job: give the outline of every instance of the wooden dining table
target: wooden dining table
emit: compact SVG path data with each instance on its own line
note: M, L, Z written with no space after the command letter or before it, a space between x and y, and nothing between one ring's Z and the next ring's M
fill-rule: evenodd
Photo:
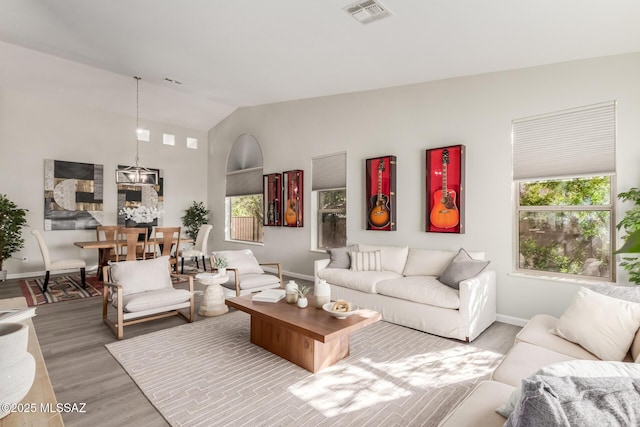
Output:
M98 271L97 275L101 280L102 276L102 271L104 266L108 265L111 249L116 249L118 242L115 240L94 240L90 241L84 241L74 242L74 245L83 249L98 249ZM193 239L185 237L180 237L180 244L185 243L193 243ZM138 242L138 246L143 247L145 243L142 241ZM153 240L148 240L147 245L153 244ZM177 238L172 242L177 244Z

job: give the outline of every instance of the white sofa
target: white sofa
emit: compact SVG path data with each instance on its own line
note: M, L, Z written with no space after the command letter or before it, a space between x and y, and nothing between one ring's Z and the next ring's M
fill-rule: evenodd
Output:
M383 320L440 336L469 341L474 339L496 320L496 276L494 271L484 270L475 276L459 282L459 289L442 284L438 279L457 256L457 252L389 246L358 244L359 252L380 252L381 271L354 271L350 268L329 268L331 259L316 260L314 268L316 282L322 279L331 285L331 300L343 299L360 306L380 312ZM469 253L476 260L482 260L485 253Z
M635 323L635 336L631 335L632 340L627 355L615 361L605 361L579 344L558 336L557 330L567 318L568 309L560 319L545 314L535 315L517 335L513 346L493 373L490 381L481 382L467 397L442 420L439 427L454 427L475 426L482 427L503 426L508 418L497 413L496 409L508 402L517 388L522 387L523 380L535 380L544 376L565 377L610 377L617 378L631 377L640 381L640 330ZM626 308L608 310L602 306L603 313L598 313L591 309L584 312L593 319L581 319L583 331L592 329L594 334L599 333L596 329L601 329L604 336L617 335L610 328L624 324L616 316L625 314ZM640 289L615 289L620 287L601 285L593 290L627 301L640 301ZM593 419L593 423L583 421L573 424L578 425L609 425L602 414L598 419ZM589 344L590 339L578 338L577 340L588 346L602 344L605 340L595 337ZM635 321L640 323L640 304L635 303ZM611 320L607 326L601 319L605 317ZM627 295L616 295L616 290L621 290ZM534 424L543 425L542 420L535 420ZM637 296L629 298L629 291ZM517 400L513 400L510 405L515 406ZM515 425L519 425L515 420L509 420ZM628 425L638 425L634 422Z

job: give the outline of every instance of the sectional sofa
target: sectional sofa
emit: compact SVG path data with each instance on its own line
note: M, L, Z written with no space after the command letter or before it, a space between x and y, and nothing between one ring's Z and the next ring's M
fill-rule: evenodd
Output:
M605 285L581 289L572 303L560 318L544 314L534 316L518 334L514 345L494 372L490 381L482 382L440 423L440 427L567 425L586 426L640 425L640 288Z
M496 276L494 271L486 269L488 261L483 261L484 253L478 252L466 253L462 248L459 252L393 246L359 244L331 250L330 258L315 261L315 281L324 280L331 285L331 300L342 299L366 308L380 312L383 320L440 336L471 341L494 322L496 317Z

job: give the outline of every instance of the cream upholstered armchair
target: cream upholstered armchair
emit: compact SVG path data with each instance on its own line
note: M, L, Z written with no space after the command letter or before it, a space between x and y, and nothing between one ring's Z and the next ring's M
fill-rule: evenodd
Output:
M208 237L213 226L209 224L202 224L199 229L194 245L183 249L179 252L179 256L182 258L181 263L181 273L184 273L184 258L189 257L195 258L197 267L199 268L198 262L198 258L202 258L203 269L206 273L205 257L207 250Z
M215 271L215 259L218 257L223 257L228 261L227 274L230 278L226 283L222 284L223 290L226 298L248 294L272 288L277 288L281 287L282 281L281 263L259 263L250 249L245 250L227 251L220 251L212 252L210 259L212 270ZM277 268L277 276L265 273L261 266L273 266Z
M103 296L103 322L109 326L119 339L123 339L123 327L129 325L176 315L180 316L192 323L195 319L194 291L193 278L189 276L170 275L169 255L153 259L114 263L104 267L105 289ZM175 289L170 276L182 277L188 280L188 289ZM116 321L109 318L109 306L114 308L116 312Z
M39 245L45 266L46 273L42 291L46 293L51 271L57 271L71 269L79 269L81 274L81 280L83 288L86 288L86 262L82 259L65 259L53 261L50 256L49 250L43 237L39 230L33 229L31 232L36 238Z

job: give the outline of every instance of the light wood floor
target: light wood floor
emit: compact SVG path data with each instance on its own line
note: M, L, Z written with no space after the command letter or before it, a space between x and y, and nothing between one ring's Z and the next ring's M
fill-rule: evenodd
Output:
M86 414L62 414L66 426L114 426L133 425L140 427L169 425L148 401L136 385L105 348L105 344L115 341L114 335L101 320L101 297L43 305L38 307L33 321L58 402L63 403L86 403ZM469 345L504 354L511 348L519 327L497 322ZM184 324L184 320L174 317L125 327L125 339L154 331ZM18 279L0 282L0 299L21 296ZM311 285L311 283L295 278L298 283ZM196 295L197 308L202 296ZM200 286L196 284L196 290L202 290Z

